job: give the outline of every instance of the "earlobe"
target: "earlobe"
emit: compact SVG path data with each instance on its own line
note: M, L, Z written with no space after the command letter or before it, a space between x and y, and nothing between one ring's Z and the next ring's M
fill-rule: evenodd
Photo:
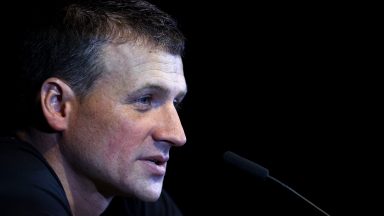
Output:
M69 117L73 104L75 97L73 90L64 82L57 78L48 78L43 84L41 89L40 96L42 112L48 124L53 130L58 131L62 131L66 129L68 125Z

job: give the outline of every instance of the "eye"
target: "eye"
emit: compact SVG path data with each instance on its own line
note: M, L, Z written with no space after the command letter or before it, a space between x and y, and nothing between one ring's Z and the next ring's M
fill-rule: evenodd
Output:
M136 106L138 110L144 111L150 109L152 107L153 103L153 99L152 95L145 95L140 97L135 100L135 106Z
M181 101L177 100L179 99L174 99L173 101L174 107L178 110L182 109L181 108Z
M148 95L141 97L136 100L137 103L145 104L147 105L151 105L152 101L152 96Z

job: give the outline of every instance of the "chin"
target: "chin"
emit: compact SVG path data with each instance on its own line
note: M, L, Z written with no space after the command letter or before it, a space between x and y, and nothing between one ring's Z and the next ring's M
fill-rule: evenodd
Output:
M154 202L158 200L160 196L161 192L161 190L157 191L142 191L137 194L136 193L137 198L138 198L143 201L150 202Z
M138 188L138 190L136 192L136 196L141 200L149 202L153 202L159 199L162 189L162 184L157 183L149 186Z

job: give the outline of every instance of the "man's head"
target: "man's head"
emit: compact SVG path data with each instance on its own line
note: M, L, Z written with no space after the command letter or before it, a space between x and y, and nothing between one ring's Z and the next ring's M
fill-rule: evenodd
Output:
M105 196L119 194L132 195L145 200L156 200L160 194L170 147L181 146L187 141L175 107L182 100L187 90L181 57L184 46L184 39L171 18L153 6L143 1L104 1L94 0L83 3L70 4L49 20L30 30L24 47L25 52L23 68L23 75L32 90L29 95L31 104L35 104L40 114L38 119L34 118L33 124L44 122L46 133L53 137L59 146L60 162L64 164L71 178L79 184L94 187ZM50 159L57 163L57 159Z
M144 1L113 1L92 0L88 1L74 1L66 6L58 5L54 7L45 9L53 11L44 12L33 19L34 23L26 23L31 26L27 30L27 41L22 48L27 51L23 71L28 80L32 80L38 88L47 77L57 77L63 79L75 90L77 94L83 96L104 70L104 66L101 61L103 48L109 44L119 44L128 42L140 46L146 46L157 50L161 50L176 55L181 55L184 48L184 37L178 29L174 20L152 5ZM40 12L34 10L35 14Z

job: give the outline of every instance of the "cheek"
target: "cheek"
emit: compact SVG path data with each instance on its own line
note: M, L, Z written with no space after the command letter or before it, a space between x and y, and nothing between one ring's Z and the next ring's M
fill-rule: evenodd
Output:
M139 153L140 146L142 149L145 143L150 141L150 132L151 130L150 125L143 122L137 121L120 120L120 121L115 122L114 126L110 128L108 138L109 136L108 143L107 153L109 159L120 159L129 158L134 156Z

